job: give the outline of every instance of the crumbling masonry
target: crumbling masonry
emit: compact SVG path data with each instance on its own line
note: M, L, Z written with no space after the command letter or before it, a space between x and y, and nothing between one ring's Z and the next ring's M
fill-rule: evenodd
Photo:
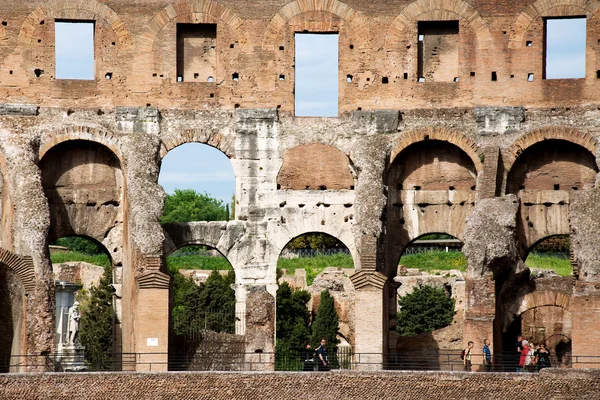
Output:
M293 238L306 232L325 232L341 240L351 251L357 271L351 280L356 291L354 351L369 354L372 368L379 368L386 354L395 351L395 276L399 257L410 242L425 233L444 232L463 240L468 263L465 340L493 339L494 352L502 352L502 337L515 317L535 308L558 308L571 319L573 354L600 355L600 191L597 187L600 109L600 0L399 0L395 1L271 0L257 2L233 0L160 0L144 2L129 0L1 0L0 5L0 170L1 174L0 301L2 305L0 354L42 354L54 351L54 291L47 244L65 235L85 235L104 243L114 263L114 282L120 295L118 352L145 354L140 361L165 363L169 346L169 278L165 271L165 255L186 244L212 245L228 258L236 272L237 309L249 316L237 332L247 334L246 352L272 352L274 345L274 296L276 289L276 261L283 247ZM196 223L161 226L159 222L165 194L157 182L162 158L174 147L191 142L206 143L230 157L236 176L236 220L225 223ZM334 118L294 118L294 32L339 32L339 116ZM586 76L580 79L544 79L544 28L547 17L587 17ZM55 79L55 21L94 21L95 80ZM541 239L558 234L570 234L574 275L560 288L532 280L522 261L531 247ZM197 57L184 57L192 48L199 52Z

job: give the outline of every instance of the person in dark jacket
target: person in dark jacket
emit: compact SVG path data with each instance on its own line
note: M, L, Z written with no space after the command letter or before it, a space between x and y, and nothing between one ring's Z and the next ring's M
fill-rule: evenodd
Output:
M310 343L307 343L305 348L302 354L302 360L304 364L303 371L314 371L315 369L315 363L314 356L315 354L311 347Z
M320 344L320 346L314 351L316 351L318 366L318 370L321 371L328 371L329 369L329 363L327 359L327 355L325 346L326 344L326 339L322 337Z

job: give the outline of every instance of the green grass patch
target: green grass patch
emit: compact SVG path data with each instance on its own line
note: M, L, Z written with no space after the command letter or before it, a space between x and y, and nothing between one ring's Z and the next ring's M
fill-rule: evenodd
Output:
M561 276L571 276L573 271L570 262L569 258L565 257L559 257L545 254L541 253L530 253L525 262L526 265L531 268L540 269L552 270Z
M233 268L225 257L189 254L185 255L178 255L175 253L167 257L167 265L170 270L189 269L212 270L230 270Z
M51 263L56 264L68 262L84 262L104 267L108 267L112 265L109 257L105 254L99 254L93 255L70 251L72 252L58 252L51 255Z
M354 268L352 256L347 254L340 253L333 255L320 255L313 257L303 257L287 259L283 258L279 258L277 264L277 268L283 269L287 270L288 275L294 275L297 269L305 269L307 277L307 285L312 285L314 278L326 268L329 267Z
M463 272L466 271L467 262L465 257L462 252L431 251L433 252L428 252L401 256L400 263L408 268L417 268L423 271L429 272L433 270L458 270Z

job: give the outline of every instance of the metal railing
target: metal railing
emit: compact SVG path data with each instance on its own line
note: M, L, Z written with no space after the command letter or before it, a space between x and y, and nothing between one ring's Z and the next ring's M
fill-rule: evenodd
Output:
M303 350L267 353L249 353L241 351L222 351L209 354L210 362L191 364L179 354L157 353L127 353L107 355L106 361L101 368L87 367L86 371L163 371L167 370L178 371L251 371L270 370L281 371L317 371L318 367L316 360L307 362ZM382 354L378 353L353 353L350 348L340 348L337 353L328 355L329 370L357 370L464 371L463 361L457 351L445 352L441 351L437 354L421 354L414 352ZM60 356L56 354L24 355L0 356L0 373L35 371L57 372L61 371L58 361ZM473 366L472 371L489 372L517 372L518 362L514 354L494 355L491 367L487 371L483 366L483 355L473 354L471 361ZM600 356L575 355L565 354L558 359L556 355L551 354L551 368L600 368ZM527 371L535 372L540 369L532 366Z

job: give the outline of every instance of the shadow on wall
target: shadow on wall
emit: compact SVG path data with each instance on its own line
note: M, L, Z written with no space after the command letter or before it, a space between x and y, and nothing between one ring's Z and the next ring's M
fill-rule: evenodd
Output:
M387 355L387 359L388 369L405 370L438 370L447 368L442 368L442 364L447 364L445 361L446 355L441 355L438 344L432 333L425 333L412 337L399 336L397 343L397 347L398 351ZM451 353L456 353L455 358L458 358L460 351Z
M0 311L0 350L0 373L5 373L10 372L11 356L18 355L20 351L19 347L21 334L20 329L21 314L24 291L20 280L15 273L10 270L5 266L0 264Z

